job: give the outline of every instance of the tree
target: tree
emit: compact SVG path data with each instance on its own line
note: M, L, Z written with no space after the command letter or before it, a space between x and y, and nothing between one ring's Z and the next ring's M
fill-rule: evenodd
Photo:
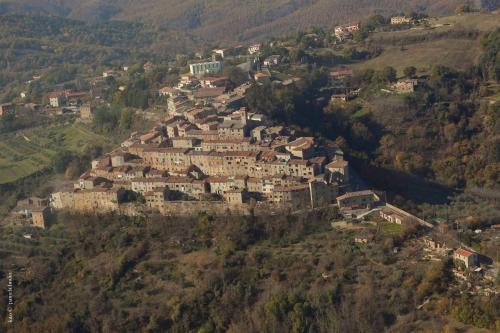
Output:
M383 69L375 73L374 78L378 83L389 83L396 82L397 78L397 73L395 69L392 67L388 66Z
M416 74L416 68L413 66L409 66L404 69L404 73L405 77L410 78L414 78Z
M224 69L224 73L232 83L236 86L238 86L242 84L247 81L248 81L248 74L244 72L239 68L235 66L225 66Z
M131 128L132 127L135 115L135 111L131 109L125 108L123 110L122 108L119 124L120 129L123 130L127 130Z
M467 13L471 12L471 8L470 5L466 4L459 4L455 9L455 14L458 15L462 14L463 13Z
M71 152L67 151L62 151L55 155L53 159L54 170L59 173L61 173L65 172L67 167L73 159L73 155Z

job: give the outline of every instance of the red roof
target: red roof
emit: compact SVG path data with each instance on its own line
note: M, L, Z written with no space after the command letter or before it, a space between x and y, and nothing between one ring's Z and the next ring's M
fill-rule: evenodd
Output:
M462 247L455 250L455 254L465 257L469 257L475 254L476 253L472 251Z
M57 98L62 96L62 93L60 92L49 92L48 94L48 98Z
M210 97L215 97L221 95L225 92L225 88L223 87L218 87L216 88L200 88L194 92L194 96L199 98Z

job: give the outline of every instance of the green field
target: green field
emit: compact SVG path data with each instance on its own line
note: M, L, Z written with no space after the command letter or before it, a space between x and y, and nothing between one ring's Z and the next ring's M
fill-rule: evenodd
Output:
M385 235L390 236L397 235L400 233L401 229L401 225L397 224L389 223L382 223L381 226L382 231L384 234Z
M0 139L0 184L11 182L30 175L47 167L50 166L53 157L58 151L65 150L76 152L81 151L84 146L88 144L97 144L102 145L109 144L110 140L102 136L92 132L82 125L76 124L62 126L45 129L39 128L19 132L14 135L5 136Z

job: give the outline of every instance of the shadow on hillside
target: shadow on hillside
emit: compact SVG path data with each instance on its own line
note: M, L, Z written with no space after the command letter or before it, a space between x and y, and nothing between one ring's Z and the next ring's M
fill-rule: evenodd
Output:
M357 171L364 180L375 188L387 191L388 199L396 195L400 195L407 199L412 201L417 204L429 203L430 204L445 204L449 202L449 198L458 193L454 190L434 182L429 181L417 176L395 170L369 165L362 165L357 163L353 163Z

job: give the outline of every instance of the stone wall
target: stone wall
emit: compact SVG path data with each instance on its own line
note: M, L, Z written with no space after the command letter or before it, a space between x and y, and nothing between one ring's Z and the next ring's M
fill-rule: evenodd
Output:
M133 203L121 204L118 213L121 214L131 216L147 214L155 214L155 213L167 216L190 216L195 215L200 212L206 212L211 215L250 215L252 208L249 204L237 205L231 205L225 202L211 201L166 201L160 210L151 210L147 207ZM263 215L289 213L293 211L292 207L283 205L279 206L275 204L259 202L253 206L254 215Z

